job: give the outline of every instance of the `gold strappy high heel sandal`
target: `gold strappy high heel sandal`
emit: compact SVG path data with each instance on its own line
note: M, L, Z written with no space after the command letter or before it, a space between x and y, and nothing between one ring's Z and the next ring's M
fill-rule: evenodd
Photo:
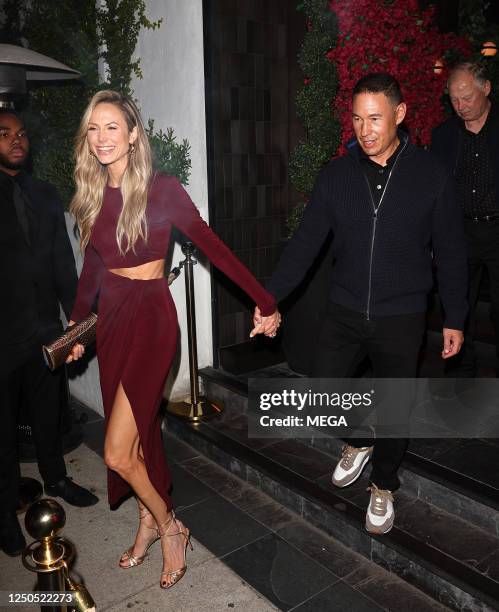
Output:
M156 532L156 536L147 546L142 556L135 556L132 554L134 546L133 544L128 550L124 552L119 561L119 566L123 569L127 569L141 565L148 555L148 551L151 546L160 539L160 533L158 527L150 527L143 525L148 529ZM143 508L139 514L141 520L149 515L153 516L147 509ZM124 561L127 564L123 566Z
M190 541L190 533L188 528L184 527L185 531L180 528L174 533L167 533L172 525L173 524L177 525L173 509L171 512L171 518L158 526L158 531L161 539L165 536L172 537L180 535L184 537L184 564L182 568L172 571L163 571L161 574L160 587L163 589L168 589L174 586L185 574L187 569L186 558L187 546L189 546L191 551L194 550ZM169 585L163 578L163 576L172 578L173 582Z

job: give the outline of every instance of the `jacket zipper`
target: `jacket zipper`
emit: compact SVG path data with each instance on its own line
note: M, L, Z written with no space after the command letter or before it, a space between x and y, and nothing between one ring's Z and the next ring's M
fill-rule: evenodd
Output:
M372 283L372 272L373 256L378 214L380 209L391 177L400 156L407 146L407 141L406 141L396 158L390 171L382 194L377 208L375 205L369 182L363 171L364 178L367 184L373 209L373 227L371 241L369 267L368 292L366 310L366 320L370 320L370 307Z

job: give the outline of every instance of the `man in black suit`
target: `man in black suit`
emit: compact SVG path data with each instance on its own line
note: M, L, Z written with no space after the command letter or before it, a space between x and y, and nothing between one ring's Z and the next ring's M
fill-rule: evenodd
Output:
M448 92L455 114L433 131L431 148L454 176L457 199L463 214L467 245L469 281L468 298L470 311L465 332L465 339L462 352L448 363L448 373L460 378L471 378L477 375L477 363L473 343L476 318L476 310L483 270L488 269L491 319L495 329L496 341L496 353L499 361L499 115L499 108L490 101L491 84L482 65L465 61L454 67L448 78Z
M97 503L97 497L68 478L62 451L61 412L62 371L50 372L42 358L41 345L55 337L62 329L60 318L60 304L68 318L76 295L77 276L73 254L67 233L61 203L54 187L27 174L24 169L29 154L29 142L22 120L13 110L0 109L0 285L3 291L0 307L2 326L0 350L0 547L11 556L20 554L26 544L16 514L20 474L16 440L18 416L21 393L29 410L39 469L48 495L61 497L74 506L88 506Z

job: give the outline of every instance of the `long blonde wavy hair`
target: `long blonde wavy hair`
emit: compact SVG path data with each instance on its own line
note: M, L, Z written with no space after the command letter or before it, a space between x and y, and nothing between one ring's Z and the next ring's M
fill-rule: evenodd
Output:
M134 145L134 152L129 154L127 167L122 180L121 187L123 205L116 228L116 238L119 249L122 255L130 250L134 251L135 244L139 238L147 239L146 209L148 189L152 173L152 165L150 145L138 109L132 100L118 92L110 90L102 90L94 95L84 113L75 138L75 158L76 164L74 173L76 191L70 205L70 211L75 217L80 233L80 246L83 251L89 242L92 229L102 205L104 192L108 177L106 166L101 164L91 152L87 139L88 126L92 112L99 103L110 103L120 109L124 116L130 133L136 127L137 135Z

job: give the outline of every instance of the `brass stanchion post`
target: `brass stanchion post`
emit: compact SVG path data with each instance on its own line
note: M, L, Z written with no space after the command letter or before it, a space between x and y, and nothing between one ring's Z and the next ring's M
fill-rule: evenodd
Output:
M60 596L58 601L50 605L40 605L41 612L67 612L71 610L78 612L90 612L95 611L95 603L85 587L72 581L69 575L68 567L74 557L75 551L71 543L58 535L65 525L66 515L61 505L53 499L48 498L40 500L31 505L25 516L25 525L28 532L35 540L24 550L22 558L23 564L28 570L37 574L37 590L43 592L57 592Z
M182 245L182 251L187 258L179 264L185 270L185 280L187 315L190 386L191 395L186 401L168 404L167 410L172 414L195 423L214 417L223 411L223 407L201 395L199 389L196 327L194 281L193 267L198 261L193 257L195 248L191 242L187 242Z

